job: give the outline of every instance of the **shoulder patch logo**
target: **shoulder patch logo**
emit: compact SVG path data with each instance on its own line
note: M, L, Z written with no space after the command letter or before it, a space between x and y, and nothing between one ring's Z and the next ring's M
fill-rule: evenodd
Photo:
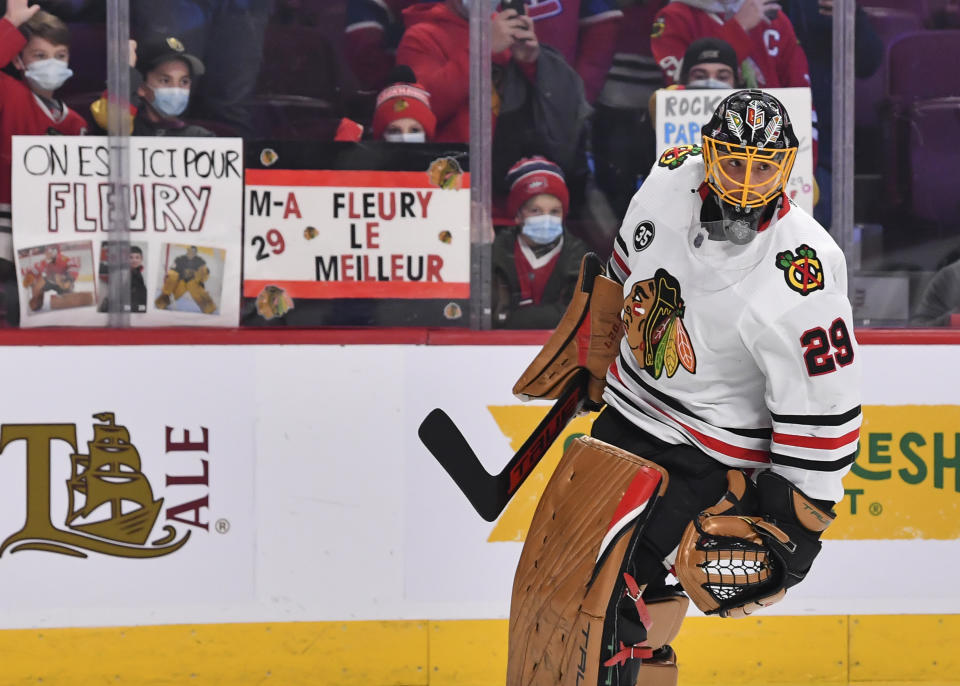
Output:
M637 225L634 232L633 241L634 249L639 252L647 248L653 241L655 234L655 226L653 222L649 220L644 220Z
M653 278L637 281L631 286L629 294L625 299L622 315L627 340L636 360L653 378L659 379L665 369L668 377L672 377L681 365L690 373L696 372L696 356L689 336L683 324L685 306L680 294L680 286L677 279L661 268L656 271Z
M667 167L672 170L679 168L688 157L693 156L698 156L702 154L702 147L688 144L665 149L658 160L658 165L662 167Z
M776 257L776 266L783 271L785 280L789 288L805 296L815 291L823 289L825 280L821 262L817 257L815 250L803 243L796 250L796 256L790 251L779 252Z

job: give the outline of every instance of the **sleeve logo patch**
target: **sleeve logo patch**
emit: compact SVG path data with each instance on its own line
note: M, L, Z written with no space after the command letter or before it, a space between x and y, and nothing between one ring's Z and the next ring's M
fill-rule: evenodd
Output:
M645 219L636 226L633 237L633 245L635 250L639 252L647 248L653 241L655 234L655 227L653 222Z
M661 155L658 161L658 165L662 167L666 167L672 170L679 168L689 156L699 156L703 152L700 146L687 144L666 149Z
M803 243L796 250L796 255L790 251L786 251L776 254L776 266L783 271L785 280L789 288L805 296L813 292L824 288L824 275L821 262L817 257L815 250Z

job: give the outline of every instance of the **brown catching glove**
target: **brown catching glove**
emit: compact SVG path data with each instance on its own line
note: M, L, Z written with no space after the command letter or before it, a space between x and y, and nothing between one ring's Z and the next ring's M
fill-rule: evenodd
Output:
M819 537L833 519L833 513L821 503L807 497L784 478L764 471L757 480L757 494L760 510L770 513L764 516L746 516L739 514L722 514L739 510L739 500L728 495L716 506L702 513L688 525L678 549L675 571L685 591L701 611L726 617L743 617L783 599L788 588L800 582L806 575L820 549ZM742 474L738 477L730 477L732 493L738 487Z

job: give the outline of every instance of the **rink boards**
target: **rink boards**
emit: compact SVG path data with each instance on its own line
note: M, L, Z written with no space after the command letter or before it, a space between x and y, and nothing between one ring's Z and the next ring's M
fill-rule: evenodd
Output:
M557 446L496 523L478 517L416 438L417 423L436 405L448 410L490 471L500 469L546 409L518 403L508 390L538 348L532 346L290 345L4 347L8 394L0 438L5 477L0 483L0 628L0 648L9 682L106 679L122 683L182 683L193 675L196 683L502 684L512 575L534 503L560 453ZM856 470L844 481L848 493L811 577L760 618L736 621L691 616L677 644L683 683L827 683L949 680L958 666L949 647L960 635L960 593L953 582L960 531L960 374L950 345L863 345L865 426ZM154 506L156 519L144 524L111 509L120 490ZM137 452L99 450L93 425L114 427ZM99 475L85 470L102 454L119 455ZM588 417L573 422L567 434L589 430Z

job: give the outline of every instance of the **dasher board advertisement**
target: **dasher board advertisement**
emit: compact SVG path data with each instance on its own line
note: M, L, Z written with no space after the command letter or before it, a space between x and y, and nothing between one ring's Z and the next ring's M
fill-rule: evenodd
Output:
M238 138L169 138L137 137L129 138L129 187L126 191L129 214L129 301L123 305L133 326L236 326L238 322L242 236L243 172L242 141ZM53 137L13 136L12 219L22 327L107 325L110 308L110 232L118 192L110 178L110 153L106 136Z
M714 110L723 99L736 91L724 89L661 89L656 92L656 118L655 123L657 151L658 156L656 164L667 166L682 164L685 154L700 155L701 130L711 118ZM773 88L763 90L781 101L789 114L794 132L800 142L794 165L786 190L787 194L796 204L807 212L812 213L814 201L813 170L812 103L809 88ZM684 146L694 146L686 154Z
M389 325L466 326L470 290L470 185L465 146L389 143L343 143L293 144L247 143L245 244L242 323L249 325Z
M118 346L4 348L9 365L8 380L19 387L18 402L6 405L0 419L0 460L5 474L0 492L0 570L9 591L3 594L4 626L149 624L151 613L162 608L166 622L202 607L248 605L255 600L256 524L254 507L255 407L223 401L254 395L251 374L235 373L251 359L243 350L207 347L153 347L146 351ZM214 374L212 370L229 368L233 373Z

